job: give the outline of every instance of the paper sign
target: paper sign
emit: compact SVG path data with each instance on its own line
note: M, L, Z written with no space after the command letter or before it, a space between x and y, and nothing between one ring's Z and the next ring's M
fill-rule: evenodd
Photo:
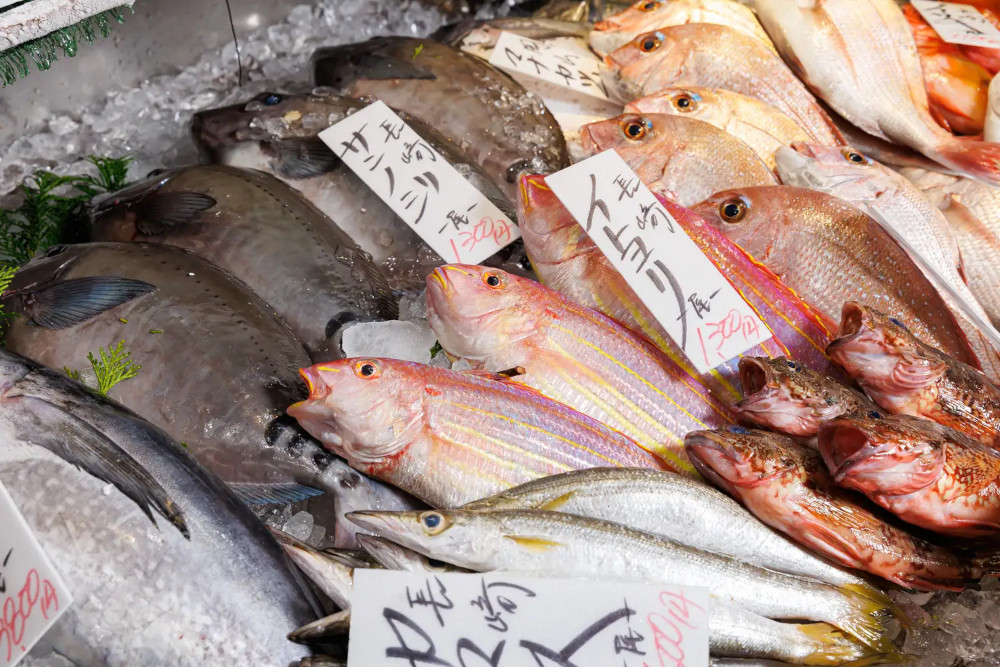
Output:
M708 667L708 589L656 585L533 578L511 573L430 573L359 569L355 571L348 667L408 667L415 664L448 667L488 666L493 667L557 666L592 667Z
M746 302L615 151L608 150L546 177L547 184L655 317L700 373L704 373L770 338L772 334Z
M378 101L348 116L318 135L366 184L436 252L447 262L477 264L520 237L519 228L460 174L384 103Z
M49 629L72 602L70 591L54 568L5 488L0 483L0 661L0 667L7 667L17 664L32 647Z
M494 66L508 71L520 73L600 99L608 100L608 91L601 77L603 67L600 61L591 54L584 54L507 32L501 32L489 61Z
M930 0L911 0L913 6L945 42L974 46L993 48L1000 48L1000 31L975 7L961 3L941 2Z

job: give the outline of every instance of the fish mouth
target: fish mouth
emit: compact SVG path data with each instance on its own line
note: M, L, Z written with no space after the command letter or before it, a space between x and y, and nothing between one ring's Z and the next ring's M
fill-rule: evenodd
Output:
M435 269L426 279L426 285L428 289L428 295L432 292L439 293L444 297L449 296L453 290L452 284L445 271L446 267L442 266Z
M875 448L870 443L870 434L862 427L857 424L847 420L834 420L822 425L819 434L819 446L820 452L835 482L839 484L849 473L876 452Z
M736 488L751 488L767 482L770 478L755 479L748 482L742 480L747 477L742 471L749 465L745 458L739 455L727 443L720 441L712 431L690 432L684 439L686 452L699 473L718 486L732 492Z
M758 359L747 357L743 357L739 363L739 376L744 395L748 398L760 392L766 388L777 387L773 380L773 372L768 364Z
M867 324L864 308L856 302L846 302L842 309L841 323L839 328L838 335L827 347L827 352L845 347L858 340L865 334L873 330Z
M588 154L595 154L601 150L601 147L595 137L591 128L591 124L587 124L580 128L579 133L579 141L584 152Z

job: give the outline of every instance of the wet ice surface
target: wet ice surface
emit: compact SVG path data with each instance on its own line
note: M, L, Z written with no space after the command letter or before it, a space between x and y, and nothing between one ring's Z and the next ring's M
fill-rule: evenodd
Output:
M409 321L386 321L354 324L343 331L342 346L345 357L381 357L428 364L431 359L431 350L437 338L427 325L426 321L413 322Z
M961 593L938 593L921 596L922 607L904 603L905 596L893 593L893 599L902 604L913 622L914 630L906 636L903 645L904 650L920 657L912 663L924 667L995 667L1000 664L1000 580L983 580L980 590L967 590Z

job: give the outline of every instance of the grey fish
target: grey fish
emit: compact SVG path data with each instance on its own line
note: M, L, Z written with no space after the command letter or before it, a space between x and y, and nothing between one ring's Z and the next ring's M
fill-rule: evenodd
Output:
M269 173L293 187L331 219L378 264L392 288L403 291L420 290L428 272L444 261L404 221L318 138L318 133L366 105L356 99L336 95L329 89L318 88L307 94L264 92L244 103L203 111L194 115L191 128L194 140L203 156L213 163L255 169ZM499 189L485 172L430 126L404 112L396 111L402 118L480 192L511 219L515 219L514 206L505 192ZM500 267L524 275L529 267L522 243L518 241L485 260L484 264Z
M33 652L36 656L54 650L77 665L132 666L136 665L203 666L207 659L224 664L286 664L304 653L284 638L285 633L315 617L315 603L264 528L218 479L204 470L167 434L127 410L65 376L5 350L0 350L0 481L8 491L76 600ZM159 514L173 516L173 520L150 522L149 502Z
M517 196L517 180L521 173L552 173L570 164L565 141L555 120L538 97L530 94L510 77L475 57L433 40L405 37L377 37L365 42L318 49L312 57L316 85L333 87L350 96L376 98L431 125L486 171L513 202Z
M238 277L277 312L303 343L315 362L341 358L338 333L349 322L397 319L398 305L383 274L349 236L292 188L269 175L257 171L225 166L209 165L171 169L95 201L92 216L92 232L95 241L143 241L173 245L191 250Z
M880 616L894 607L883 595L876 601L858 593L850 583L840 587L759 568L731 558L687 547L660 537L610 522L555 512L510 510L491 512L460 510L434 510L423 512L360 512L348 516L351 520L424 555L478 571L505 570L534 575L629 580L651 583L705 585L716 602L766 617L821 621L837 626L876 650L894 650L883 632Z
M284 415L284 408L307 394L296 370L309 364L308 356L295 336L263 302L229 274L190 252L167 246L142 243L96 243L54 247L22 267L3 300L6 310L21 315L12 321L5 337L7 349L30 356L51 367L77 369L86 364L88 354L123 340L142 369L135 377L113 387L108 394L183 442L201 463L228 483L250 483L243 490L260 496L279 495L287 501L302 498L301 485L338 491L337 476L322 477L333 458Z
M744 562L787 573L810 577L836 585L849 584L868 586L863 580L807 552L758 521L729 497L704 483L674 473L632 468L594 468L550 476L529 482L487 498L464 505L461 509L483 511L524 509L556 511L619 523L644 532L654 533L687 546L732 557Z

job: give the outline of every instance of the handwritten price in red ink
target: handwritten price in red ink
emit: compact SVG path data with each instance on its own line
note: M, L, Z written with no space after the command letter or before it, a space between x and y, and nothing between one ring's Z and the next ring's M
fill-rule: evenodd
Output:
M58 612L59 608L58 595L51 581L41 578L36 569L31 569L24 584L16 596L9 597L4 601L0 621L0 655L6 649L6 661L10 662L15 647L19 647L24 637L24 633L28 622L37 611L47 621L53 612ZM26 651L25 647L20 647L22 651Z
M665 591L660 594L660 603L667 608L666 613L655 612L647 615L647 622L651 629L653 641L661 667L668 664L678 667L685 667L685 652L683 648L686 631L707 627L707 610L702 606L688 599L682 590L678 593ZM650 667L649 663L643 663L644 667Z
M711 363L709 356L711 344L716 345L711 351L722 360L726 360L726 356L720 352L729 340L734 338L746 341L754 341L758 339L760 334L759 322L754 318L745 316L735 309L731 309L722 320L714 323L706 323L704 329L708 331L707 340L699 329L699 338L704 358L706 363Z
M462 249L467 252L471 251L483 242L487 241L498 246L502 247L514 240L510 223L504 219L496 219L489 217L483 217L472 229L459 232L457 236ZM451 244L455 257L455 261L462 262L464 260L453 238Z

